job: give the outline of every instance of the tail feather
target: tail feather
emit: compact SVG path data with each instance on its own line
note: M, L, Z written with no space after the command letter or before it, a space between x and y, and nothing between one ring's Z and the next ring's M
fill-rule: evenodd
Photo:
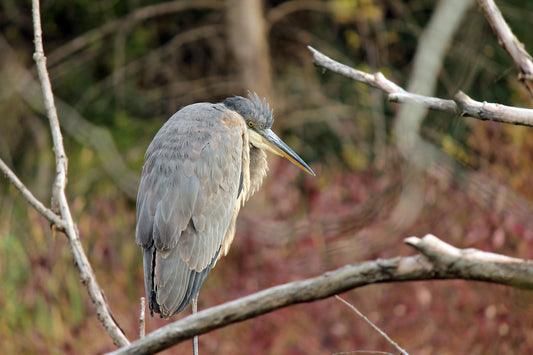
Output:
M198 293L201 286L207 275L214 265L220 253L220 247L209 265L203 270L199 272L191 269L187 264L179 255L177 248L168 253L164 257L153 247L144 250L143 261L144 261L145 283L146 294L151 312L159 313L163 318L167 318L184 310Z

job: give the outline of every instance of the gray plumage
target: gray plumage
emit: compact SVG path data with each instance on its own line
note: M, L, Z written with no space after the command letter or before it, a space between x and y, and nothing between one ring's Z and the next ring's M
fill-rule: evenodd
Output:
M282 153L312 174L310 168L289 148L269 130L273 122L272 112L266 102L253 93L249 98L237 97L229 98L218 104L198 103L184 107L172 116L157 133L147 151L137 198L137 216L136 241L143 249L144 274L146 293L150 309L165 318L183 310L198 293L203 281L220 256L227 253L234 236L236 219L241 206L259 188L267 171L266 155L263 148L269 149L270 141L263 142L261 137L268 136Z

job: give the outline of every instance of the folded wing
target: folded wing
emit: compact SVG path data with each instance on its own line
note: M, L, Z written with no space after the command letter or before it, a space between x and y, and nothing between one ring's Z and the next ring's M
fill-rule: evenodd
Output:
M185 107L172 116L156 135L147 151L137 198L137 217L136 242L144 248L143 255L146 293L151 310L166 318L184 309L198 292L202 282L219 257L226 232L233 218L235 204L241 187L243 144L243 137L246 129L241 117L219 104L200 103Z

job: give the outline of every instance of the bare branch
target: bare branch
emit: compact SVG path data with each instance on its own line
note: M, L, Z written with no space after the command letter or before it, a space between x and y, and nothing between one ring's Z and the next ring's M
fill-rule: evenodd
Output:
M533 110L503 105L494 103L480 102L472 99L461 90L454 96L454 100L448 100L409 93L393 93L388 96L389 101L399 103L408 103L413 102L435 111L445 112L465 117L470 117L482 120L489 120L497 122L504 123L528 126L533 126Z
M449 100L410 93L388 79L381 73L370 74L363 71L357 70L343 64L339 63L323 54L312 47L308 46L313 56L313 61L317 65L354 80L379 89L389 94L388 101L399 103L417 103L429 109L466 117L470 117L482 120L490 120L498 122L512 124L528 126L533 126L533 109L529 109L507 106L495 103L490 103L475 101L461 91L455 95L454 100Z
M379 72L374 74L370 74L350 67L336 61L328 57L310 46L306 46L311 52L313 56L313 60L315 64L354 80L371 86L379 89L387 93L405 92L405 90L393 82L384 77L382 73Z
M516 37L503 17L499 9L493 0L477 0L484 13L487 20L498 38L499 44L506 50L521 72L519 78L525 85L531 96L533 96L533 61L531 56L526 50Z
M457 115L462 115L456 103L452 100L442 99L434 97L431 97L405 92L401 93L393 93L389 94L388 99L390 102L399 103L414 103L425 107L431 110L444 112L451 113Z
M444 271L456 275L457 278L478 280L504 284L516 287L532 289L533 283L533 261L515 258L493 253L480 251L475 249L459 249L442 241L435 236L430 234L421 239L414 237L406 238L405 243L414 247L426 256L438 271Z
M63 220L56 214L52 210L48 208L39 200L35 197L29 189L25 186L11 169L6 165L2 159L0 159L0 171L2 171L7 179L20 191L22 195L33 208L39 213L49 221L55 225L57 229L63 231L65 227Z
M507 106L499 104L475 101L460 90L454 97L454 99L460 109L460 115L465 116L472 117L483 120L488 120L505 123L528 126L533 126L533 110L529 109Z
M117 347L129 344L129 342L120 328L116 323L111 313L96 279L91 266L84 252L76 227L72 218L65 192L67 180L67 158L64 150L62 137L50 81L47 69L42 40L42 35L39 0L32 0L32 13L33 17L35 50L34 56L43 93L47 115L50 123L56 161L56 177L52 191L52 210L59 211L75 263L79 270L81 280L87 289L91 299L96 308L97 316Z
M50 81L46 66L46 58L44 54L42 39L42 33L40 15L39 0L33 0L33 5L32 12L34 28L34 38L35 48L34 59L36 63L39 77L44 98L45 108L46 114L49 120L53 141L53 149L56 159L56 177L52 189L52 211L59 212L59 201L55 200L62 197L62 191L64 191L66 184L67 158L64 150L61 132ZM63 213L60 214L64 217Z
M151 354L204 333L294 304L313 301L329 297L351 289L375 283L422 280L447 279L479 280L523 288L533 288L533 262L470 249L464 250L458 249L439 240L433 236L427 236L422 239L413 237L406 239L406 243L417 248L423 255L370 261L344 266L317 277L277 286L227 303L204 310L163 327L153 332L123 348L118 349L110 354Z

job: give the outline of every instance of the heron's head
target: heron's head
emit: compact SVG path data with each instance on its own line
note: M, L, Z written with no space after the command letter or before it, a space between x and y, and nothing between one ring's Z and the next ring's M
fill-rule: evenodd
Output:
M225 99L222 103L229 109L236 112L244 118L248 131L251 145L260 149L264 149L286 158L303 170L314 176L315 174L309 166L286 144L270 129L273 123L273 112L264 98L262 101L256 93L250 93L248 98L237 96Z

